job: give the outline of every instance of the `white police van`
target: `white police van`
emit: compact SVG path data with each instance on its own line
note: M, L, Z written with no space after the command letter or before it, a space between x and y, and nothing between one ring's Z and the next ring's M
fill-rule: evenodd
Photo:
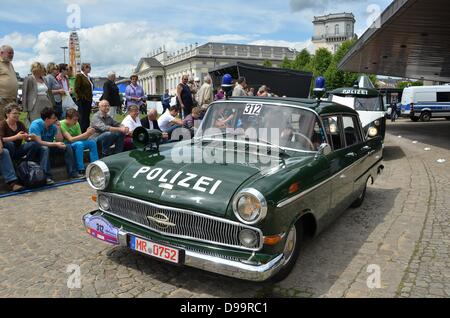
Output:
M450 121L450 85L445 85L443 86L420 86L408 87L404 89L401 104L401 112L402 116L410 117L412 121L416 121L420 120L426 122L431 120L431 118L445 118Z

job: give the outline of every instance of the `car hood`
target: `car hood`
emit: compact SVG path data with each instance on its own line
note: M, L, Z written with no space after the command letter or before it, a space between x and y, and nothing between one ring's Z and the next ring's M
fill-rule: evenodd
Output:
M194 153L203 152L204 146L186 143L182 145L177 145L179 151L174 155L174 148L162 148L160 152L137 150L117 156L105 159L112 172L112 183L109 188L113 192L167 206L207 213L223 217L227 212L227 208L235 193L246 181L256 175L263 176L275 167L281 166L283 161L278 157L269 165L258 164L218 163L206 163L205 160L194 162ZM179 149L184 153L184 162L180 162Z

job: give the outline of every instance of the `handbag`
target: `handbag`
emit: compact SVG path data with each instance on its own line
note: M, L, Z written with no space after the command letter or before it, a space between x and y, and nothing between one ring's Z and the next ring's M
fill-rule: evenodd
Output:
M64 112L65 112L69 109L74 109L78 111L78 107L73 100L70 95L66 93L66 94L62 96L62 107Z
M43 170L40 165L32 161L24 161L20 163L17 169L17 176L24 186L28 188L35 188L43 186L46 184L46 176Z

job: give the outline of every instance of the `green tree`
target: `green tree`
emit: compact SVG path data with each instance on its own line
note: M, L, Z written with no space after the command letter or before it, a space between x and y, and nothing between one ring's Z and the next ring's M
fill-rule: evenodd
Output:
M273 65L271 61L270 60L266 60L263 62L263 66L266 67L272 67Z
M351 87L358 78L358 74L353 72L349 72L338 70L338 66L344 57L354 44L356 41L356 39L352 39L344 42L339 48L334 55L332 60L329 66L324 75L327 83L327 88L331 90L336 88L343 87Z
M402 89L403 89L410 86L423 86L423 82L421 81L417 81L413 82L409 81L405 81L397 83L397 88Z
M282 62L280 66L281 68L286 69L291 69L292 67L292 61L290 60L286 57L285 57Z
M333 55L328 49L324 48L321 48L317 50L315 54L312 58L307 68L311 68L312 66L312 70L315 77L316 76L324 75L327 70L329 67L333 59Z
M292 65L291 65L293 69L301 71L306 71L306 66L310 63L311 59L311 55L308 51L307 49L303 49L295 58L292 62Z

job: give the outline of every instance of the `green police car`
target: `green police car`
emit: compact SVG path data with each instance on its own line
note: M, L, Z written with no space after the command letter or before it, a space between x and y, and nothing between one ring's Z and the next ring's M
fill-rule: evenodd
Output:
M240 97L212 103L193 139L181 129L172 132L172 140L186 135L183 142L160 144L161 136L159 132L137 129L134 134L136 150L105 158L90 165L87 170L88 183L97 191L95 198L99 209L84 216L83 223L91 236L111 244L124 246L168 263L193 267L207 271L250 281L282 280L290 273L302 249L302 238L316 236L342 212L351 206L358 207L364 200L368 183L373 183L383 169L382 137L370 138L365 135L357 112L351 108L330 102L297 99Z

